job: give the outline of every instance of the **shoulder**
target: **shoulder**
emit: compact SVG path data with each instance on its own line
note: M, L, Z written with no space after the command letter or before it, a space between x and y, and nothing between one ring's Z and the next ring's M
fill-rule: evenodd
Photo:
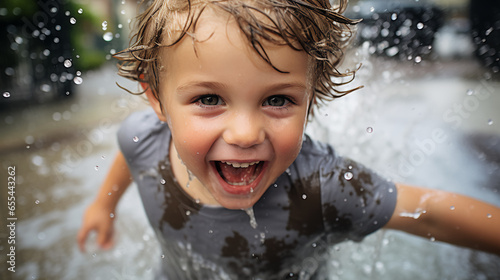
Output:
M315 174L315 180L310 180L319 186L324 218L328 229L335 231L339 230L349 232L351 239L358 239L374 231L386 224L395 208L397 191L394 183L381 176L369 168L349 158L338 155L332 146L311 139L306 136L301 153L298 158L302 171L306 170L310 174Z
M168 141L170 134L167 124L160 121L152 109L148 109L143 111L133 113L123 121L117 133L118 143L122 152L127 159L127 161L140 155L147 155L154 152L158 145L163 145L168 144ZM165 138L165 141L161 141L159 138Z

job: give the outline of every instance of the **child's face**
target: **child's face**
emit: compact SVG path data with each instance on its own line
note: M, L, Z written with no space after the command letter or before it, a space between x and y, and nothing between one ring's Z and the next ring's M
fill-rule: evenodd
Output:
M272 62L277 68L288 73L279 73L255 53L234 22L213 13L205 12L197 25L195 42L188 36L172 48L164 48L161 60L166 71L161 74L159 90L165 117L172 132L172 139L179 156L187 167L198 179L202 185L220 205L232 209L241 209L253 206L277 177L285 171L295 159L300 150L310 97L306 89L307 55L287 47L265 43L264 47Z

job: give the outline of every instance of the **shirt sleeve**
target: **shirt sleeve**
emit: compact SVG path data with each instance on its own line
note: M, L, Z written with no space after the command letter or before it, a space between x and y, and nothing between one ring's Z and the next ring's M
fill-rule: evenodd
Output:
M120 149L124 156L128 164L131 171L148 169L151 164L154 168L163 155L167 153L169 140L168 138L169 134L165 133L166 124L160 121L152 109L133 113L123 121L117 133L118 142ZM160 147L165 147L163 150L159 151Z
M323 217L326 229L330 233L339 238L360 241L367 235L383 227L390 219L394 211L396 204L397 190L394 184L388 180L383 178L361 164L347 158L336 156L332 148L328 148L331 152L327 153L320 165L320 174L321 194L323 210Z

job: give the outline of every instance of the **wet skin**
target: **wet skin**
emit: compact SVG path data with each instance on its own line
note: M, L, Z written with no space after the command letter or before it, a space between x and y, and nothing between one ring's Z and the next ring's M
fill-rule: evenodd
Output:
M266 43L265 49L275 67L287 73L280 73L267 64L249 45L232 19L206 11L202 16L195 33L196 41L187 35L181 42L170 48L164 48L161 53L161 60L164 71L160 74L160 104L148 95L153 107L160 119L168 123L172 133L172 144L169 151L173 172L179 183L191 197L206 205L218 205L231 209L242 209L252 207L272 183L295 159L300 150L309 102L306 86L307 82L307 55L285 46L278 46ZM186 188L189 178L186 168L197 178Z

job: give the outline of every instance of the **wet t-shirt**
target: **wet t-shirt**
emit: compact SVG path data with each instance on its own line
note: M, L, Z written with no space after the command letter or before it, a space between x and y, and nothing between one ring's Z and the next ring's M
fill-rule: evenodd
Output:
M392 215L396 202L396 189L394 184L380 177L360 164L337 155L331 146L314 141L306 136L299 154L293 164L267 190L253 208L256 225L252 223L248 211L226 209L221 207L205 206L188 196L177 183L173 175L168 155L171 135L167 125L159 120L151 109L133 114L124 121L118 133L119 144L138 187L147 216L162 246L161 272L157 279L310 279L315 279L322 266L328 259L328 246L347 240L358 241L385 225Z

